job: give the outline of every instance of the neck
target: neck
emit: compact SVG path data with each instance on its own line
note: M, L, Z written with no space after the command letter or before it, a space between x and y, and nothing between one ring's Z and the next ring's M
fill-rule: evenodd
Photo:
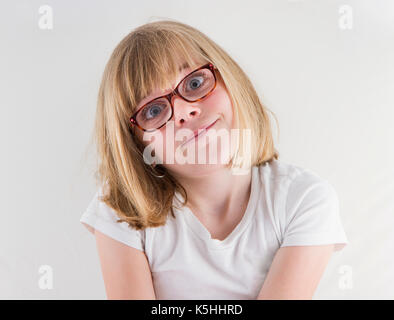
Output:
M188 196L188 201L187 206L195 213L203 218L208 219L214 218L218 220L223 220L230 216L232 212L238 212L245 210L250 197L251 187L251 169L248 174L240 175L233 175L230 169L226 168L221 168L208 174L190 177L178 177L178 181L183 185L187 192Z

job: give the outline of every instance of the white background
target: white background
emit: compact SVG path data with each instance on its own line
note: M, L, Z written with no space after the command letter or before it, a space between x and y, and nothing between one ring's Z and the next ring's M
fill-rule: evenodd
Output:
M0 37L1 41L0 77L1 97L0 138L1 156L0 291L0 299L106 299L94 238L78 220L96 192L93 175L95 160L95 149L90 140L93 126L98 88L104 67L112 51L120 40L136 26L162 18L171 18L192 25L208 35L228 52L248 74L266 106L278 116L279 134L273 121L276 146L280 153L280 159L312 170L333 184L339 195L342 221L350 243L341 251L334 253L315 295L314 299L394 299L394 146L394 1L377 0L337 1L333 0L211 1L25 1L1 1ZM40 17L38 10L44 4L53 8L53 30L41 30L38 25ZM53 271L53 289L45 290L39 287L41 265L50 265ZM340 29L339 22L342 15L339 10L342 5L351 5L354 26L350 29Z

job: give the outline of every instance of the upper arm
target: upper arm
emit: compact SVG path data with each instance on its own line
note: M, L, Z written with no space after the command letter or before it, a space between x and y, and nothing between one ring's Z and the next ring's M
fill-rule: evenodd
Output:
M323 274L334 249L334 243L327 245L305 246L289 246L279 248L274 258L261 290L257 298L258 300L269 299L312 299L314 293Z
M153 286L152 277L147 257L143 251L136 249L109 237L95 229L95 235L97 248L107 295L107 299L121 299L140 300L138 299L152 300L156 299Z

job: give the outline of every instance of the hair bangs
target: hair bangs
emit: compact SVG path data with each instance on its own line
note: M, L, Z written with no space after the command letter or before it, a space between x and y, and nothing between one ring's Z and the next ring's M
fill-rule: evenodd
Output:
M158 32L150 34L144 34L143 37L136 37L137 39L129 60L129 71L124 79L127 81L127 86L130 90L131 111L135 112L137 107L143 99L149 95L154 91L165 91L171 89L176 84L175 81L184 68L196 68L209 60L203 54L198 46L186 38L171 32Z

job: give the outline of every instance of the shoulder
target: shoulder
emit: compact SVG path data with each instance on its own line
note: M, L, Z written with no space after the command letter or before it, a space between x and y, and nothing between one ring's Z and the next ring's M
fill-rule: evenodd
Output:
M256 168L258 174L260 186L264 192L281 201L285 200L290 192L296 192L303 188L316 183L327 184L328 182L313 171L294 164L275 159L262 165L261 165Z
M314 174L313 172L300 166L276 159L273 159L272 161L259 165L258 168L260 175L266 178L277 180L281 180L292 179L302 173L307 172Z
M102 233L116 240L143 251L146 235L146 230L138 230L132 227L126 222L118 222L120 219L115 210L107 205L102 199L104 190L103 186L99 186L89 204L81 216L80 221L90 232L94 234L95 230L99 230Z
M269 163L257 167L259 179L260 196L264 206L278 226L283 232L291 221L297 216L306 218L316 216L318 211L322 214L339 210L338 195L331 183L312 170L296 165L277 160L274 160Z
M263 189L264 202L268 203L265 207L270 214L280 237L282 238L282 242L281 246L302 245L317 245L335 243L335 250L341 249L347 242L346 234L341 222L338 194L332 184L312 170L280 161L276 160L259 167L261 185Z

